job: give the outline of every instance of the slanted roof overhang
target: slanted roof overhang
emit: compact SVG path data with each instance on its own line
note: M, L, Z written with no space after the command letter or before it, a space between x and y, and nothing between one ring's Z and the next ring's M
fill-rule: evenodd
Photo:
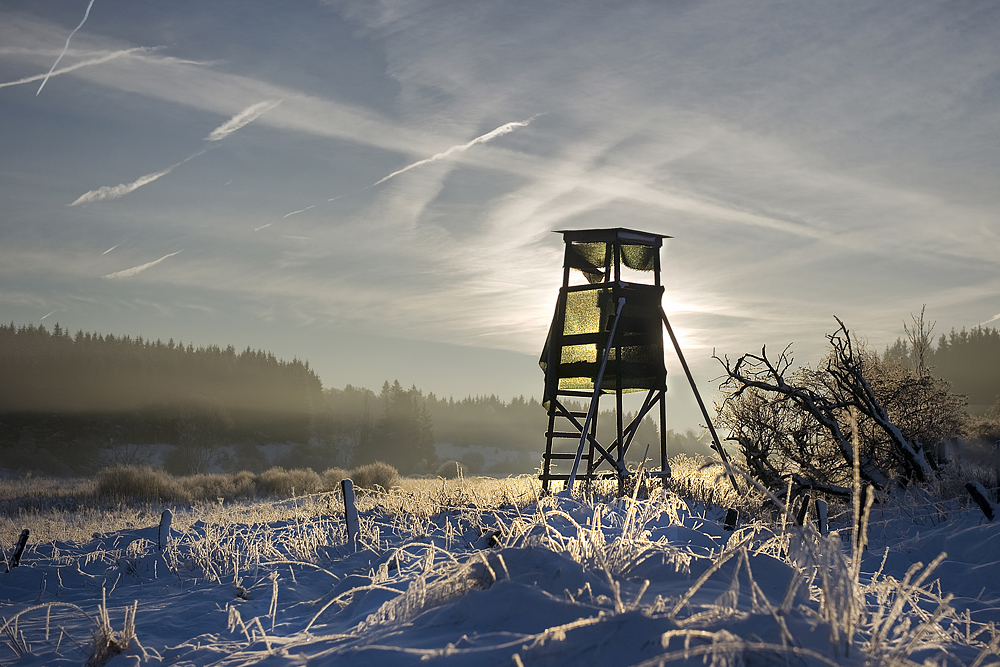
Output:
M634 244L661 247L663 239L672 237L665 235L646 232L623 228L607 228L603 229L569 230L558 230L554 233L563 234L565 242L596 242Z

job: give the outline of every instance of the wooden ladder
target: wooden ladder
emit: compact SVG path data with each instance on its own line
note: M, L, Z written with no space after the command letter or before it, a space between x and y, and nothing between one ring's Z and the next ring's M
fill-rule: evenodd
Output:
M556 391L556 396L550 401L547 413L548 417L548 427L545 434L546 445L542 463L542 471L539 477L542 482L543 492L550 492L550 481L567 481L570 476L570 469L575 458L582 435L581 427L587 416L587 411L572 411L562 405L560 398L572 398L593 399L593 391L564 389ZM580 464L586 464L586 475L578 474L578 478L590 479L594 477L593 467L595 448L592 442L588 442L588 446L584 448ZM597 426L597 410L589 428L590 436L596 440ZM558 461L569 461L563 471L554 472L553 468L558 468ZM579 424L574 424L570 416L576 419ZM567 447L560 447L564 442Z

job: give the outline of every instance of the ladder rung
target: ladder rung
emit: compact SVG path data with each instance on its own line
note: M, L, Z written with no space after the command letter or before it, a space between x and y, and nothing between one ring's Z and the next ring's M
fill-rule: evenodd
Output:
M573 432L551 431L547 431L544 435L548 438L573 438L579 440L582 434L579 431Z
M578 419L582 419L586 417L588 413L586 412L574 411L570 411L568 415ZM564 418L569 418L565 413L556 411L557 412L550 412L549 414L550 418L552 416Z
M543 454L545 458L552 460L556 459L565 460L575 460L576 456L576 453L557 452ZM581 456L581 460L589 461L589 453L585 453Z

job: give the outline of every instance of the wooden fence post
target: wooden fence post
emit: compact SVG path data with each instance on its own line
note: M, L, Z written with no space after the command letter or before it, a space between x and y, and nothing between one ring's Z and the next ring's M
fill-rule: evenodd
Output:
M724 522L724 529L727 531L734 531L738 523L738 511L733 508L729 508L727 512Z
M998 439L996 443L995 452L994 456L996 477L995 500L1000 504L1000 439Z
M345 513L345 520L347 527L348 541L351 551L356 552L358 548L358 540L360 529L359 518L355 502L355 497L353 485L353 480L346 478L341 481L341 485L344 499Z
M161 515L161 520L159 525L158 540L158 550L163 551L166 547L170 532L172 520L172 511L166 508Z
M815 502L817 514L817 521L819 532L824 538L828 533L828 511L827 504L824 500L818 499Z
M26 545L29 535L29 529L24 529L21 534L7 568L8 573L12 569L18 566Z
M978 482L973 481L966 484L965 487L982 511L988 520L992 522L996 514L996 508L990 500L986 489Z
M796 515L796 524L800 526L805 525L805 521L808 514L809 506L811 499L810 494L804 494L803 497L802 503Z

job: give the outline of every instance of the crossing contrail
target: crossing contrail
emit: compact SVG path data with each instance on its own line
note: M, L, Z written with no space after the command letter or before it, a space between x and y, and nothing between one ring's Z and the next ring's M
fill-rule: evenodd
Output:
M46 74L42 74L25 77L15 81L0 83L0 88L2 88L29 83L42 79L48 79L49 77L68 73L84 67L101 64L118 58L124 56L146 51L152 51L162 47L135 47L117 51L87 60L81 61L69 66L57 70L53 70Z
M160 263L166 259L179 254L184 249L168 254L154 261L134 267L120 271L104 275L103 278L108 279L126 278L131 277L147 269Z
M368 187L375 187L405 172L420 166L446 158L456 153L463 152L478 144L485 143L511 132L520 127L528 126L537 115L523 121L515 121L501 126L484 135L478 137L465 144L453 146L443 152L426 159L416 162L386 176Z
M90 0L84 15L83 19L80 23L70 34L67 39L63 49L50 70L48 74L46 74L36 94L36 96L40 93L48 79L52 74L61 59L65 54L72 38L75 33L83 26L87 19L95 0Z
M218 141L253 121L263 114L277 106L281 103L281 100L272 100L257 103L245 109L212 131L206 139L208 141Z

